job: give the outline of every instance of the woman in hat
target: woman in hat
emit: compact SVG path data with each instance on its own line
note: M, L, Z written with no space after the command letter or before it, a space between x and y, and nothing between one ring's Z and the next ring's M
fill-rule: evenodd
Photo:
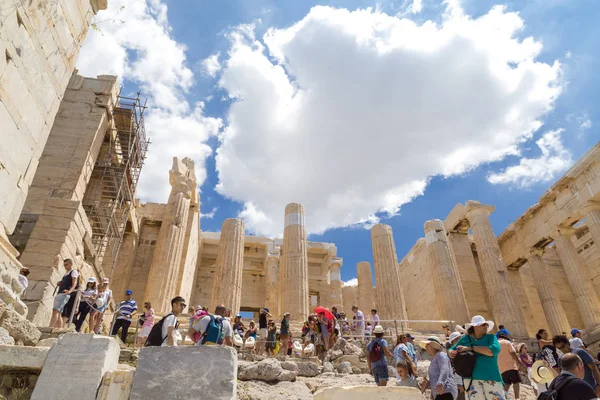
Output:
M421 347L425 349L429 355L433 357L428 370L428 377L422 382L421 391L424 392L429 386L434 400L453 400L457 398L458 390L453 376L453 372L449 358L439 338L431 335L426 341L422 341L418 343Z
M450 358L455 358L458 353L465 351L473 351L477 356L473 374L470 386L466 388L468 400L486 400L492 398L496 400L505 400L503 383L498 364L498 355L500 352L500 345L495 335L490 333L494 326L494 321L485 320L485 318L478 315L473 317L471 323L466 324L467 331L467 335L462 336L455 345L450 348L449 352Z
M80 332L82 326L88 314L98 295L98 292L96 288L96 279L93 277L89 277L79 305L78 311L74 318L74 322L75 326L77 332ZM88 325L92 325L91 323Z

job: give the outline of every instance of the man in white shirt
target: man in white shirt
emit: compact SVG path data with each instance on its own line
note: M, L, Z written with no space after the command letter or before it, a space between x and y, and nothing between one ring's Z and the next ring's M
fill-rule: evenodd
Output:
M229 346L233 345L232 339L233 333L230 323L225 317L228 309L223 305L218 305L215 310L214 315L207 315L198 320L195 325L191 326L188 331L188 336L193 338L198 331L200 334L200 338L196 344L197 345L208 345L221 344Z
M365 327L364 316L363 312L359 310L358 306L354 305L353 304L352 309L352 310L355 314L356 319L355 320L356 337L360 339L360 340L364 340L365 332Z
M585 349L586 347L581 338L582 333L579 329L575 328L574 327L571 331L572 338L570 340L570 347L573 349L577 348L581 348Z
M371 324L373 327L379 325L380 325L380 319L377 313L377 311L376 309L372 309L371 312Z
M171 304L172 308L171 313L164 317L164 321L162 327L162 334L163 340L162 347L173 346L178 346L178 341L182 339L181 335L178 330L178 324L177 317L185 310L186 306L185 300L181 296L177 296L171 300Z

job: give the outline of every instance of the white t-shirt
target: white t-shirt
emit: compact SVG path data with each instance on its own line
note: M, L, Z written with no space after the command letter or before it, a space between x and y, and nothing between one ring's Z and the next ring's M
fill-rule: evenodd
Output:
M380 319L378 315L379 314L375 314L372 318L372 326L380 325L379 324Z
M210 317L208 314L197 321L193 328L202 335L203 335L207 328L210 321ZM229 321L225 318L222 319L223 333L223 337L225 338L229 337L230 338L233 336L232 329ZM202 340L199 340L197 344L201 344ZM219 318L217 315L215 318Z
M24 291L27 289L28 285L28 279L23 275L19 274L18 278L19 282L23 288L23 292Z
M177 323L177 319L175 315L171 314L166 317L164 322L162 326L162 337L165 338L161 346L164 347L170 346L168 344L168 328L172 326L175 327ZM178 329L175 328L174 337L174 346L178 346L178 341L182 339Z
M83 292L83 297L87 299L85 300L91 300L91 298L97 296L98 293L97 290L93 289L85 289Z
M570 347L573 349L579 348L583 348L585 347L583 342L581 338L579 338L575 337L575 338L570 339Z
M359 328L364 326L364 315L362 311L358 310L357 309L356 316L356 323Z

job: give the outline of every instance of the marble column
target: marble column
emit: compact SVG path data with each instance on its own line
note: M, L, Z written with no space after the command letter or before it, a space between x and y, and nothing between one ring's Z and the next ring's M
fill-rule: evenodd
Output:
M304 208L302 204L292 203L286 206L285 210L284 233L282 254L283 258L283 264L280 270L279 290L280 298L280 313L289 312L291 320L298 321L303 321L307 319L309 312L308 262L307 252L306 233L304 222Z
M244 222L239 219L231 218L225 220L222 225L216 264L215 277L213 285L211 304L211 312L217 305L224 305L232 310L233 315L239 313L241 300L242 282L244 255Z
M280 256L280 248L271 243L266 248L267 253L265 261L266 273L265 279L266 283L265 303L267 308L269 308L271 315L278 316L280 315L278 295L279 289L279 278Z
M559 227L557 231L553 236L556 244L556 249L561 261L568 281L570 285L583 321L585 328L589 328L600 323L600 303L586 272L584 265L571 239L575 230L571 227Z
M187 158L180 160L175 157L172 169L170 171L170 183L172 188L163 218L149 272L144 298L140 300L140 295L136 293L132 295L140 302L149 300L157 312L165 313L171 310L170 300L176 296L177 283L183 250L192 193L197 190L193 172L193 162Z
M586 224L596 245L600 247L600 202L590 202L587 206L583 208L582 212L583 211Z
M514 337L524 338L528 336L523 314L517 302L515 293L510 283L498 243L490 222L489 216L495 207L481 204L475 201L468 201L466 205L466 217L470 224L478 255L481 265L481 270L489 301L497 324L504 324Z
M459 324L462 324L470 319L466 302L466 299L461 280L456 266L451 255L443 222L438 219L426 221L424 227L428 255L432 270L434 279L435 290L439 308L442 314L442 319L452 320Z
M340 310L342 309L343 305L342 287L341 274L340 270L342 265L342 259L338 257L332 258L329 262L330 284L331 291L330 294L330 307L336 306Z
M535 248L530 250L528 261L534 282L536 286L543 310L549 325L550 332L554 335L559 335L563 332L570 332L570 325L558 294L554 292L553 283L548 268L542 258L543 250Z
M371 266L369 262L364 261L357 263L358 298L358 303L357 305L361 311L368 313L372 309L376 309L375 302L372 277Z
M378 224L371 228L371 234L376 284L377 288L376 292L377 306L378 312L382 320L406 320L407 316L402 288L400 281L400 277L396 250L393 236L392 229L389 225Z

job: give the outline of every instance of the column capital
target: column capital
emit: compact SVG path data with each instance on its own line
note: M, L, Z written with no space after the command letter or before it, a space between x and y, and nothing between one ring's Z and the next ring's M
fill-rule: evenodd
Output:
M570 237L575 234L575 228L571 226L559 225L556 229L552 234L552 237L555 238L560 237L558 236Z
M339 257L333 257L331 258L330 258L328 263L329 269L337 267L337 268L341 268L341 267L343 263L343 259Z
M589 200L581 209L581 213L586 214L592 211L600 211L600 201Z
M434 231L438 232L440 231L444 232L445 230L443 221L439 219L431 219L433 220L429 220L424 223L424 229L425 233L429 232L430 231Z
M477 215L482 215L489 216L495 209L495 207L491 205L484 205L477 201L470 200L466 202L465 209L465 216L470 222L470 218Z

